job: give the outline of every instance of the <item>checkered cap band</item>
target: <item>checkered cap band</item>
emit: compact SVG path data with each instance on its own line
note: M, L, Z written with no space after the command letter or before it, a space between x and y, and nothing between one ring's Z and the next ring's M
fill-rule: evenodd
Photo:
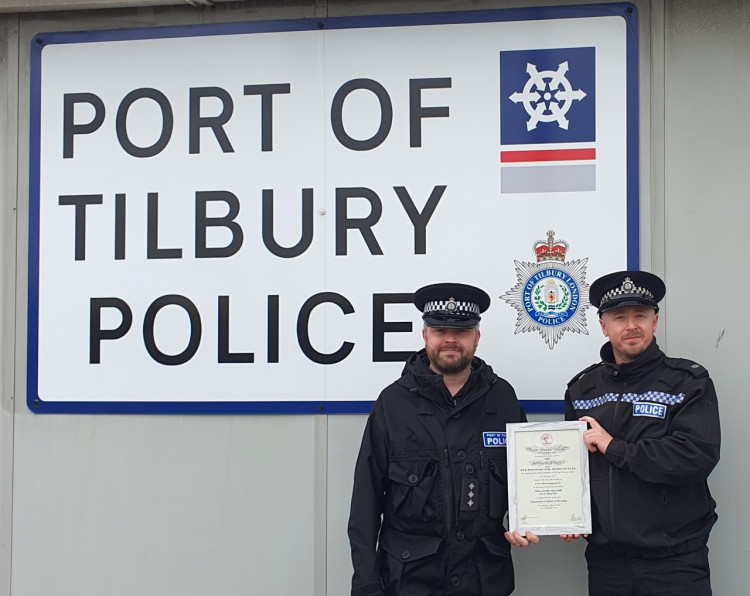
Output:
M601 298L600 305L603 305L611 300L612 300L621 296L640 296L655 301L655 297L650 291L645 288L638 286L628 278L626 278L619 288L615 288L605 293Z
M429 301L425 303L424 310L425 314L437 312L464 315L480 315L480 308L476 303L464 301L446 300L442 300L440 301Z

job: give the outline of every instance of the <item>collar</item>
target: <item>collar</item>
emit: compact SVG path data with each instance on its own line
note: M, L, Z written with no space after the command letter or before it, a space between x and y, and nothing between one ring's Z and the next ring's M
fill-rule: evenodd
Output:
M652 370L661 363L664 357L663 353L658 346L655 337L645 351L633 361L619 365L615 363L611 341L604 344L600 351L600 355L605 365L620 372L624 377L638 377Z
M443 379L443 375L434 372L429 365L429 361L424 348L411 356L407 361L401 377L398 382L414 393L417 393L433 402L440 403L454 407L454 398L459 407L464 405L473 400L475 396L482 393L482 388L490 384L487 375L495 376L491 370L480 358L474 357L471 364L471 374L464 385L455 397L451 397L446 388Z

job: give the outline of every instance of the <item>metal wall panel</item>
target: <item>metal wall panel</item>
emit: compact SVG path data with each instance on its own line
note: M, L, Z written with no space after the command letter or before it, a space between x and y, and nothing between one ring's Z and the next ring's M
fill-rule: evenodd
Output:
M721 414L723 445L721 462L709 481L720 517L709 542L715 594L744 594L750 581L750 559L742 537L748 532L747 497L750 488L744 444L750 408L745 389L746 355L750 324L744 313L743 299L750 291L750 279L746 273L750 251L745 241L750 215L748 196L748 164L750 160L750 115L746 107L750 99L750 5L747 1L717 2L674 0L666 1L665 90L665 222L663 238L668 289L664 319L668 353L697 360L708 369L716 385Z
M14 402L15 331L15 299L16 291L15 276L17 191L18 145L19 123L17 118L18 110L18 16L4 14L0 19L0 190L0 319L0 419L0 594L8 594L11 570L12 542L12 505Z
M175 595L186 596L264 594L313 595L314 576L315 480L315 417L204 417L64 416L43 418L27 412L19 412L16 421L12 595L25 596L44 594L92 596Z
M173 5L183 3L191 4L197 6L207 6L214 3L228 1L226 0L0 0L0 13L18 13L69 10L79 10L108 8L139 7L166 5Z

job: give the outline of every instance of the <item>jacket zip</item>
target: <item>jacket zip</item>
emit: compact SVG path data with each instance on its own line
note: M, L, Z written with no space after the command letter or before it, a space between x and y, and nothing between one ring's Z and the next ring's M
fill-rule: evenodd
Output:
M608 464L608 481L610 498L609 501L609 510L611 530L613 536L617 536L615 509L615 500L618 496L616 491L614 475L615 471L615 467ZM616 401L614 411L611 434L613 438L620 432L620 411L622 403L622 397L624 393L624 383L620 382L620 392Z
M451 465L448 448L444 448L444 463L445 471L443 484L446 495L445 504L445 515L446 537L448 537L453 526L454 504L453 480L451 472Z

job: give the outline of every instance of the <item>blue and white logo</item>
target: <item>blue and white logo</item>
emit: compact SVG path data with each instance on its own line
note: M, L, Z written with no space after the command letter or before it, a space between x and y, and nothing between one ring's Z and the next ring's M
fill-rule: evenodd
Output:
M667 405L647 402L635 402L633 405L633 416L658 418L662 419L666 417Z
M493 431L482 432L483 436L483 443L485 447L507 447L507 436L506 432Z
M551 350L566 331L588 334L584 312L588 305L588 285L585 281L587 258L566 263L565 260L569 246L565 240L555 240L554 231L549 230L546 240L540 240L531 245L536 257L536 263L515 261L518 283L501 297L518 311L515 334L531 331L538 331Z
M565 271L558 268L546 268L538 271L527 280L523 290L524 307L528 315L538 323L547 326L564 325L576 312L580 303L580 290L575 278Z
M596 141L595 86L595 48L589 47L535 50L500 51L501 115L501 145L544 143L571 143L592 142Z

